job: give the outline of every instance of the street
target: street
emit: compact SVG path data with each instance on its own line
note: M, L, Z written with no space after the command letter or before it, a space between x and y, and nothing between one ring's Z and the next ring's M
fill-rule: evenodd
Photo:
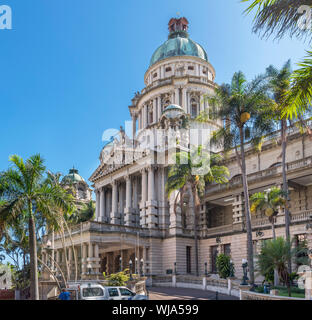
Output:
M148 288L150 300L216 300L216 293L214 292L195 289L181 288L172 288L156 287ZM236 297L222 294L218 294L218 300L240 300Z

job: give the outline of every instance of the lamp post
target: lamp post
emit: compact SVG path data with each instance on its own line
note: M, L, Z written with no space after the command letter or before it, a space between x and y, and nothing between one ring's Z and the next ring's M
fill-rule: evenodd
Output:
M131 259L129 261L129 267L130 277L130 281L132 281L133 280L132 275L132 265L133 263Z
M174 262L174 275L177 275L177 264L178 263Z
M248 285L247 280L249 280L247 275L247 271L248 263L246 259L242 259L243 276L243 277L241 285Z
M208 264L206 261L204 265L205 265L205 275L207 278L208 274Z
M120 272L122 272L123 271L122 266L122 259L121 255L119 259L120 263Z
M140 273L141 277L144 277L144 267L143 269L144 265L144 260L143 257L140 261Z
M138 265L138 259L139 258L135 257L135 274L138 274L138 268L139 270Z

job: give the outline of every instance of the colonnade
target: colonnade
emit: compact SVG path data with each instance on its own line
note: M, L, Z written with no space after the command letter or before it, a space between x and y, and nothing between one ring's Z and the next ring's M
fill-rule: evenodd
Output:
M151 165L133 174L114 180L110 183L101 187L96 190L96 220L99 222L130 226L155 228L156 227L165 227L166 222L164 217L167 204L168 201L165 194L165 167Z

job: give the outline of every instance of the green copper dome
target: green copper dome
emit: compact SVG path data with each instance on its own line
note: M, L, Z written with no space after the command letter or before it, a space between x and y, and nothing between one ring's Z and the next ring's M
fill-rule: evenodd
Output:
M153 55L150 62L150 66L151 66L159 61L163 60L170 57L177 56L192 56L200 58L208 62L208 58L207 54L203 48L198 44L189 38L188 33L184 31L178 31L169 33L169 39L156 50Z
M77 170L73 168L69 170L69 174L66 175L62 180L62 184L70 184L80 182L84 182L84 179L78 174L78 170Z

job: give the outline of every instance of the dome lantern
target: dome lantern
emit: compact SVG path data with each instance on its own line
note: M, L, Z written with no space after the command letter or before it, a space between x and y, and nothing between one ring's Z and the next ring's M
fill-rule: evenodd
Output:
M177 19L173 18L168 22L169 33L168 40L159 47L154 53L152 57L150 62L150 66L164 59L176 56L192 56L197 57L204 60L208 63L208 56L203 47L198 44L194 41L189 38L188 29L189 22L185 17Z

